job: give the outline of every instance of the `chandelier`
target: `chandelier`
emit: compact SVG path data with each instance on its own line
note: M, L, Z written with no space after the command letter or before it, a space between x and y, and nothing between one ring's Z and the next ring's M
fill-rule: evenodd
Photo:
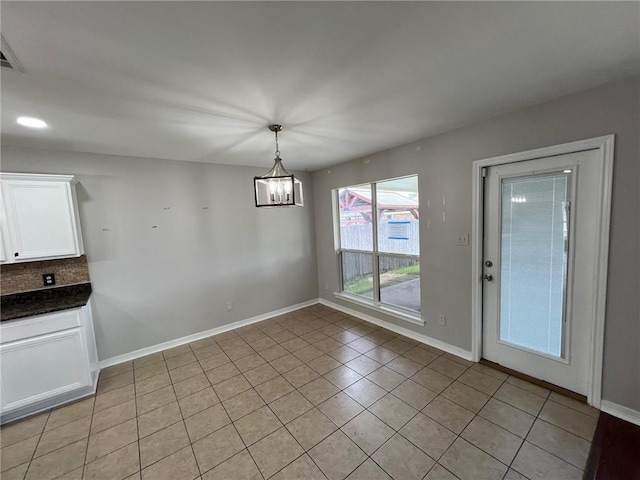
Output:
M268 127L275 135L275 156L273 168L263 176L254 177L254 183L256 207L274 207L303 206L303 198L302 185L301 181L283 167L278 144L278 132L282 131L283 127L281 125L273 124Z

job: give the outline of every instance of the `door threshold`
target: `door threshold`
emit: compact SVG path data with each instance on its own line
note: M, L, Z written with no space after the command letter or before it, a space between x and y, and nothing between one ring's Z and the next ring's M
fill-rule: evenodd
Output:
M533 384L547 389L551 391L573 399L588 405L587 397L564 388L550 383L511 369L509 368L482 358L479 363L521 379Z

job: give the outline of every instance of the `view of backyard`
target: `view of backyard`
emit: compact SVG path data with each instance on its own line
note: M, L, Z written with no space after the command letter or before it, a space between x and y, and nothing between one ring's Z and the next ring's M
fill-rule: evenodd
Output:
M406 267L402 267L382 273L380 276L380 285L381 289L393 285L395 285L412 280L419 279L420 271L419 264ZM344 285L344 290L349 293L364 295L370 294L372 290L372 281L371 277L367 278L359 277Z
M409 177L375 184L339 189L341 265L344 292L416 311L420 311L419 208L417 189L417 177ZM379 292L374 291L374 275L376 271L379 276ZM374 270L374 261L379 263ZM374 252L374 243L377 248Z

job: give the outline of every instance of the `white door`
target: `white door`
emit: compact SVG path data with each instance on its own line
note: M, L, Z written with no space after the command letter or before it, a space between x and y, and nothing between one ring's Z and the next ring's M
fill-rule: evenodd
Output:
M483 358L583 395L588 395L593 327L591 320L595 306L597 255L599 233L597 229L600 207L601 168L597 149L512 163L487 168L484 189L483 316Z
M10 180L3 183L3 192L13 251L9 252L14 260L20 260L79 255L79 251L70 186L68 182L61 182Z

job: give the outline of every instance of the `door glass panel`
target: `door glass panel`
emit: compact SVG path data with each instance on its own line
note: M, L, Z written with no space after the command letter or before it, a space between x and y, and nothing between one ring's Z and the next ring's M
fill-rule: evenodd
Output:
M513 178L502 180L501 205L501 266L500 289L500 323L499 328L500 340L548 355L562 357L563 323L566 297L565 292L567 272L568 232L567 200L568 196L569 174L563 173Z
M420 286L420 263L419 259L397 257L380 255L379 260L380 284L380 300L385 303L421 312Z
M342 253L342 273L343 291L349 293L363 296L367 298L373 299L373 269L372 254L367 253L349 252L346 251Z

